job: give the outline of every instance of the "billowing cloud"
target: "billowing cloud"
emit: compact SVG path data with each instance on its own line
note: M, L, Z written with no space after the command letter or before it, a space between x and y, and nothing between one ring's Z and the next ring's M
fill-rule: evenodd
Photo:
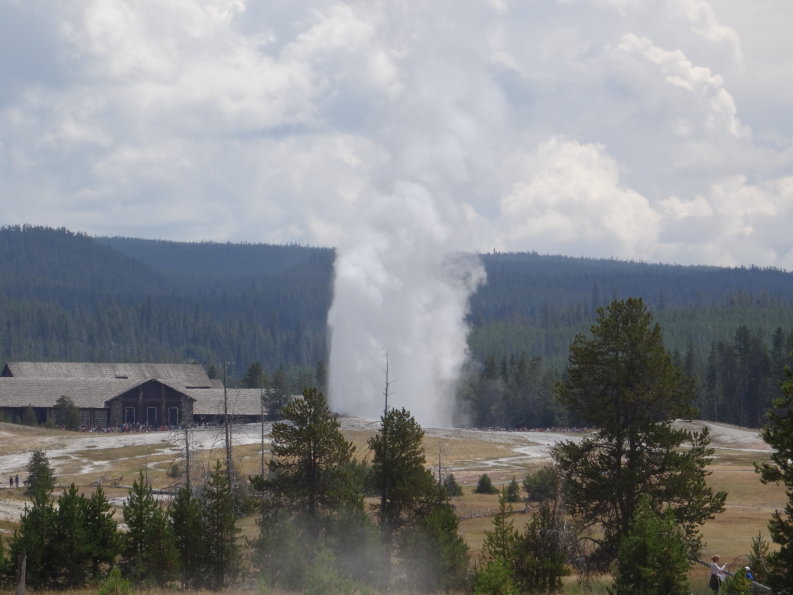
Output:
M424 388L407 387L402 393L446 393L464 357L464 314L467 295L481 278L479 267L459 254L493 248L698 264L793 267L793 249L787 227L793 213L793 62L787 25L793 18L793 4L776 0L559 0L539 4L512 0L439 1L428 3L360 2L353 0L180 0L167 3L131 0L10 0L0 4L0 222L44 224L93 233L190 240L297 242L338 246L336 296L332 318L334 334L350 353L358 342L371 347L358 358L375 376L353 384L366 389L349 403L373 397L387 352L400 367L413 366ZM345 391L345 374L356 374L352 362L335 362L336 391ZM417 341L426 344L426 363L409 359Z
M90 2L5 2L0 9L3 49L0 70L0 166L5 224L26 222L66 226L84 231L189 239L293 241L338 245L368 202L402 181L420 183L443 205L442 214L465 223L467 231L451 239L455 249L520 249L655 259L676 252L683 237L665 245L676 219L671 204L694 205L720 188L741 195L735 179L772 193L791 171L793 127L780 111L793 104L793 65L780 24L793 9L773 0L760 0L748 8L736 0L716 4L705 0L569 0L534 6L508 0L418 5L334 1L257 3L225 0L168 3L94 0ZM782 266L785 251L773 234L755 233L745 257L727 256L729 246L699 255L715 265L737 262ZM702 230L716 246L731 235L717 209ZM754 228L773 222L760 216Z
M501 201L501 220L499 226L505 230L504 239L507 246L537 239L555 253L575 251L578 255L613 256L627 258L636 253L646 253L656 240L659 218L645 197L621 184L617 163L606 152L602 146L582 144L558 138L552 138L540 144L537 150L522 160L525 179L515 183Z

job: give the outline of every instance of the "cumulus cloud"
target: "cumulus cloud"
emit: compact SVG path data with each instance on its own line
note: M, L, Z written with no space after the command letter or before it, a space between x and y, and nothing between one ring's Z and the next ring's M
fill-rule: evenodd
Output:
M787 228L793 201L793 67L786 24L793 18L793 5L772 0L658 0L562 0L541 4L512 0L437 1L432 3L212 0L162 2L121 0L12 1L0 3L0 170L3 223L45 224L94 233L190 240L297 242L338 246L336 297L331 318L334 341L358 359L335 360L331 370L336 394L350 394L350 408L380 400L385 354L393 359L402 397L440 395L425 418L443 424L449 412L444 399L463 360L467 294L482 280L480 267L460 254L492 248L689 263L793 267L793 248ZM411 359L421 344L427 361ZM407 383L408 376L421 378L421 389Z
M576 252L580 255L630 257L638 253L645 253L655 241L659 219L646 198L620 183L618 165L602 146L582 143L555 137L541 143L537 149L522 160L522 169L526 174L526 178L513 184L512 188L501 200L501 227L506 230L506 245L516 245L537 240L554 252Z
M8 2L0 6L4 49L0 63L0 166L7 223L28 222L67 226L92 232L195 239L294 241L339 245L374 191L387 194L399 179L420 183L444 205L442 211L466 222L468 249L504 248L658 258L670 252L663 235L674 199L692 205L718 187L738 191L729 181L742 177L758 187L773 185L790 170L792 132L779 115L791 103L793 63L785 59L784 8L769 0L759 0L748 13L738 0L715 4L706 0L568 0L540 7L507 0L409 5L333 1L256 3L224 0L161 2ZM751 252L767 264L780 265L781 246ZM562 176L536 170L570 153ZM716 220L708 233L717 244L719 236ZM637 226L649 231L641 237L629 236Z

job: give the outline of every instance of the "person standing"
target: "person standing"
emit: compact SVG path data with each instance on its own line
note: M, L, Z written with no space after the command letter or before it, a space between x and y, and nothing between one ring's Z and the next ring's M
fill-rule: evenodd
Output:
M720 556L716 553L711 559L710 568L711 572L709 584L709 587L714 593L718 593L720 589L721 583L724 579L724 572L727 564L719 566Z

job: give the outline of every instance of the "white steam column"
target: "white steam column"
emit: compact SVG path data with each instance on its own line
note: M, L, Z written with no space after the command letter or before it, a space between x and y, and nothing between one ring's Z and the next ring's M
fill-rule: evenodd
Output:
M407 408L422 425L428 427L448 427L452 421L454 389L467 355L467 326L465 322L470 294L484 281L484 270L477 257L450 252L451 238L457 234L452 221L445 220L429 192L420 184L399 183L392 194L375 196L344 244L338 247L335 265L334 298L328 318L331 336L329 371L329 402L336 412L377 419L382 413L386 358L389 362L389 406Z

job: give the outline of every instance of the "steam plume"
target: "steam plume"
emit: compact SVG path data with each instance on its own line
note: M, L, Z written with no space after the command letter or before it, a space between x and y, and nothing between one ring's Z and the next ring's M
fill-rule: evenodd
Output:
M350 244L339 247L335 267L334 301L329 314L331 333L330 366L330 403L339 412L375 418L382 413L386 356L389 362L390 398L389 406L406 407L422 425L438 427L450 426L453 409L453 391L467 352L467 327L464 321L470 294L484 279L484 269L475 257L449 252L449 244L454 232L451 222L443 220L438 201L420 184L399 183L392 194L377 196L363 216Z

